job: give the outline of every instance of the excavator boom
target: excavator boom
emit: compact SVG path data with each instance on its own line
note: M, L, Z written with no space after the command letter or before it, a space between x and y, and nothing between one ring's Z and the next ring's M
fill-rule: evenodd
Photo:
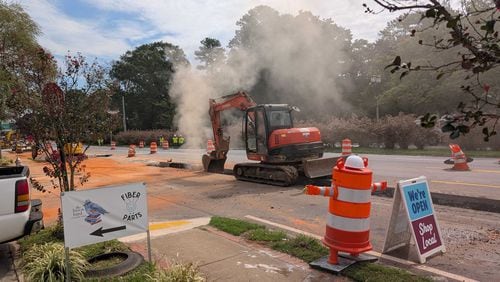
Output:
M244 111L249 108L255 106L256 104L250 96L244 92L239 92L216 99L209 99L209 113L213 130L215 150L203 155L202 161L205 171L218 173L222 173L224 170L224 165L227 158L227 153L229 149L230 140L230 136L224 136L223 129L221 123L220 114L222 111L234 108Z

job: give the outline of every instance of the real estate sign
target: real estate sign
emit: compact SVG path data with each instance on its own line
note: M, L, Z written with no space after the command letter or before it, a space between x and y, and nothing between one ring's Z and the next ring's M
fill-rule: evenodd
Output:
M110 240L118 238L148 231L147 199L145 183L136 183L125 185L86 190L65 192L62 196L62 205L65 241L65 247L72 248Z

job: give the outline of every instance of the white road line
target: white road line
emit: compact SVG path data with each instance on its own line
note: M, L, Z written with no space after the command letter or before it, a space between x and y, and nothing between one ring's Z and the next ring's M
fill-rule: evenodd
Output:
M409 266L413 268L429 272L438 275L452 279L460 281L469 282L479 282L476 280L472 279L459 275L440 270L435 268L424 265L421 265L414 262L402 259L384 254L374 251L367 252L367 254L402 264ZM249 219L257 221L283 229L288 230L292 232L309 236L320 240L324 237L317 235L304 231L291 227L256 217L249 215L244 216Z

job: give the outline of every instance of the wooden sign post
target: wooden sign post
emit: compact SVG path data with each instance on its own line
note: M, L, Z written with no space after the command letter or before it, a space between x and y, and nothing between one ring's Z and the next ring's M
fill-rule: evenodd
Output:
M445 252L445 247L440 234L440 229L435 214L426 178L423 176L414 179L399 181L394 195L393 208L384 246L384 253L391 251L410 244L411 238L414 240L419 258L420 263L425 263L426 258L438 252Z

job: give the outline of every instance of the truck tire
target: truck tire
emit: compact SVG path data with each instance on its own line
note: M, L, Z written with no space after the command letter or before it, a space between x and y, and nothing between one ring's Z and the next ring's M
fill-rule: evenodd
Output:
M113 277L123 275L131 271L141 265L144 260L142 256L138 253L129 251L130 252L121 252L117 251L99 255L89 259L88 262L93 263L101 260L105 260L114 257L120 257L125 259L123 261L116 265L105 268L97 269L89 269L83 274L87 278L98 278Z

